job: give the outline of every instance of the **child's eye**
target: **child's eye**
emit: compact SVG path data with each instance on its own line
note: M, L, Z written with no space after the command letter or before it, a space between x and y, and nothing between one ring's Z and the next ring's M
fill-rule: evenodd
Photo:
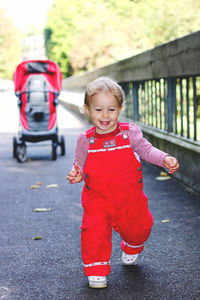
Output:
M116 108L110 108L109 111L112 112L116 111Z
M99 108L94 109L98 112L103 111L101 110L103 109Z

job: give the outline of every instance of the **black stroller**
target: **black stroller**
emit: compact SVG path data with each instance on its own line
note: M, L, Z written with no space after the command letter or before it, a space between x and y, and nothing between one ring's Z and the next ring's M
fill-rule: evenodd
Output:
M13 155L19 162L23 162L27 160L26 147L26 142L29 142L33 143L48 140L52 140L52 160L56 160L57 156L57 146L61 146L61 155L65 155L65 145L64 136L62 135L58 138L57 113L56 109L58 102L58 98L62 85L62 75L57 64L49 60L32 60L20 63L17 67L13 78L15 86L15 93L18 98L19 114L19 129L18 138L13 137Z

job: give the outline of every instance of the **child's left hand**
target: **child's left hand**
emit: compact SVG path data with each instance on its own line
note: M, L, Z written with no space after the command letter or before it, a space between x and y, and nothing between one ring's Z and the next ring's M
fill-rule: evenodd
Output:
M72 169L69 173L67 179L68 181L69 179L69 183L72 184L80 182L83 178L83 175L78 165L75 163Z
M164 166L164 167L168 169L168 173L171 174L175 173L179 168L179 164L178 160L174 157L168 155L166 156L165 157L163 162Z

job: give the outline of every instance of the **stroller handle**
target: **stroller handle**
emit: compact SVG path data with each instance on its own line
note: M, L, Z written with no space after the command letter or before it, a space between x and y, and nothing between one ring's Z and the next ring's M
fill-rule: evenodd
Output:
M20 91L15 92L15 94L18 98L18 105L21 109L22 104L22 100L20 98L21 95L24 94L28 94L32 93L36 92L34 93L38 92L46 94L47 93L53 93L55 95L55 99L53 101L54 106L56 106L60 103L59 102L57 98L59 96L60 92L48 90L31 90L27 91L19 92ZM29 103L29 100L28 101Z
M19 92L20 91L15 92L15 95L18 97L22 95L23 94L28 94L36 92L38 93L38 92L42 93L40 92L45 93L52 93L57 96L61 93L60 92L48 90L31 90L27 91Z

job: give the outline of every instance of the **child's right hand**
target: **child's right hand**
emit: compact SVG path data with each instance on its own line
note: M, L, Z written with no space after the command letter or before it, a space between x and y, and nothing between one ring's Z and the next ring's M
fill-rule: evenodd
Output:
M177 159L176 158L169 155L166 155L164 159L164 163L163 161L164 167L168 169L168 173L171 174L172 174L178 171L179 167L179 163Z
M67 180L69 180L69 183L72 184L80 182L83 178L83 175L78 165L76 164L74 164L74 166L71 171L70 171L68 175Z

